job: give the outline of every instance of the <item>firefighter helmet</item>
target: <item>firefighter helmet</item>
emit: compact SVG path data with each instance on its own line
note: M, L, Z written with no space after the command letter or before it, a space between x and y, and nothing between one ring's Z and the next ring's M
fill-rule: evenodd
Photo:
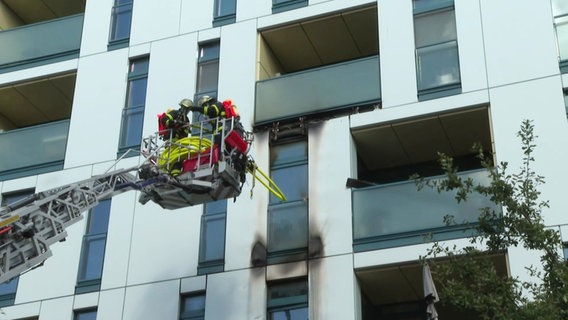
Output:
M181 100L179 104L182 108L187 110L194 106L194 104L192 100L187 98L185 98Z

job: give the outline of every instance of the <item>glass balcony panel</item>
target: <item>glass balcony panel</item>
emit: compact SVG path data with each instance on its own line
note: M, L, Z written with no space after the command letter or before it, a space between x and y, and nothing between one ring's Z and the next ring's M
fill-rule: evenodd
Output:
M79 14L45 22L19 27L0 32L0 43L2 43L2 53L0 56L0 68L2 68L34 62L40 60L58 57L76 53L78 54L80 47L84 14Z
M405 182L357 189L352 191L353 211L353 229L355 241L370 238L384 238L403 237L409 235L424 234L446 226L443 219L447 215L453 215L455 223L462 224L468 222L475 223L481 213L480 209L485 207L496 208L498 207L487 198L477 194L471 194L466 202L457 203L454 192L445 192L439 193L433 189L426 187L419 191L413 180ZM467 172L460 174L464 179L470 177L477 183L489 184L489 176L485 170Z
M365 58L290 74L257 82L256 87L255 124L260 124L288 118L321 112L351 106L377 102L380 100L379 56L373 56Z
M0 173L5 171L34 166L41 165L64 160L69 128L69 120L65 120L36 126L8 131L0 134L0 148L3 152L0 155Z

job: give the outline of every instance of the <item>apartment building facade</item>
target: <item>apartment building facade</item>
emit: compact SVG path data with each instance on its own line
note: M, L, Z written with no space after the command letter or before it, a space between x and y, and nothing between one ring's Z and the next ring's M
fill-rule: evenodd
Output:
M196 100L204 94L236 103L244 126L255 134L250 153L286 194L288 202L277 199L248 176L240 197L169 211L151 203L140 205L137 192L127 192L102 202L69 228L67 240L52 246L53 256L42 265L0 286L0 319L420 319L424 319L421 267L417 259L429 248L425 235L460 245L466 244L467 225L446 226L442 218L450 212L459 221L475 221L480 206L495 206L485 198L475 198L458 206L451 196L418 189L408 176L416 172L429 179L440 178L436 161L439 150L453 156L462 174L482 181L486 175L470 150L473 143L480 143L484 151L515 169L521 164L520 141L516 135L524 118L532 120L538 137L534 169L547 179L541 190L551 207L543 213L547 226L559 230L568 244L568 207L563 200L567 173L562 167L568 151L563 147L568 136L568 5L559 0L534 1L440 0L242 0L191 1L105 0L4 0L0 2L0 189L3 206L33 193L82 180L106 171L140 164L141 139L157 131L157 115L186 97ZM513 248L492 258L503 274L528 279L525 266L538 263L538 254ZM440 305L440 318L476 319L473 315Z

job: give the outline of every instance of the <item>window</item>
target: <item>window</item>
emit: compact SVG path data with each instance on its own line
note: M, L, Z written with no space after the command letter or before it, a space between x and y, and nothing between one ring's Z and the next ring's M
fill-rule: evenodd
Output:
M267 303L267 311L270 320L304 320L308 319L308 283L306 278L298 281L269 284L268 286Z
M74 320L96 320L97 312L97 310L90 309L88 310L75 311L74 313Z
M83 239L76 290L76 293L82 293L96 291L100 289L106 243L107 234L110 215L111 200L107 199L100 202L97 206L90 210L88 215L87 228Z
M568 116L568 88L565 88L563 92L564 98L565 107L567 118Z
M208 203L204 205L204 211L201 220L201 235L199 251L199 259L198 274L203 274L223 271L225 249L226 223L227 199L217 201Z
M215 11L214 15L213 26L219 26L235 22L236 16L236 4L237 0L215 0Z
M138 150L141 142L143 125L147 85L149 62L149 57L131 60L128 76L128 83L126 100L124 109L123 109L119 147L119 154L121 155L131 149Z
M180 313L180 320L198 320L205 319L205 293L194 294L186 295L182 296L181 300Z
M563 245L563 252L565 260L568 260L568 242L564 242Z
M271 193L270 195L268 210L268 263L275 263L282 262L291 258L302 259L306 257L308 242L308 155L306 139L300 141L272 146L270 151L271 165L271 177L287 197L288 201L283 202Z
M290 10L307 6L308 4L308 0L273 0L272 13L276 13Z
M552 0L552 6L554 18L554 24L556 32L558 53L559 58L560 62L560 68L563 73L568 71L568 3L564 0Z
M129 41L131 25L132 16L133 0L114 0L114 5L112 9L111 18L111 25L109 39L109 48L113 49L116 48L121 48L127 46Z
M198 67L195 100L193 101L198 101L199 97L206 95L217 98L219 67L219 63L220 45L219 41L215 41L202 44L199 46ZM204 116L197 112L193 112L193 122L199 122L204 120Z
M461 88L455 16L453 1L420 0L414 0L414 23L418 95L423 100L459 93Z
M16 295L17 288L19 281L19 275L7 282L0 284L0 307L4 307L9 306L14 304ZM28 189L25 190L3 194L1 204L2 207L13 204L35 193L35 189Z

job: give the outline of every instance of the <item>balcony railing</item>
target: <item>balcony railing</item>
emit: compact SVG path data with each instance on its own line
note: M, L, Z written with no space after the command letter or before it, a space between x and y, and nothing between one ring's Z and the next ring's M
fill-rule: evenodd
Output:
M471 227L476 224L481 213L480 208L490 207L500 213L500 208L486 197L474 193L470 195L466 201L458 204L455 198L455 192L445 192L439 193L433 189L425 187L419 191L414 181L407 181L398 183L356 189L352 190L353 234L355 251L362 251L424 242L424 236L431 235L438 240L464 237L476 231ZM463 178L471 177L475 182L482 184L489 184L489 177L486 170L478 170L460 173ZM455 225L446 225L443 218L447 215L452 215Z
M84 15L84 13L44 22L22 26L0 32L0 42L2 45L2 52L0 55L0 73L11 71L19 68L38 65L44 63L64 60L78 57L80 47Z
M375 103L381 100L380 89L379 56L374 56L365 58L290 74L256 82L255 121L255 125L261 125L276 121L307 115L335 110L343 108Z
M4 180L61 169L64 161L69 127L69 120L65 120L26 128L8 131L0 134L0 170L0 180Z

